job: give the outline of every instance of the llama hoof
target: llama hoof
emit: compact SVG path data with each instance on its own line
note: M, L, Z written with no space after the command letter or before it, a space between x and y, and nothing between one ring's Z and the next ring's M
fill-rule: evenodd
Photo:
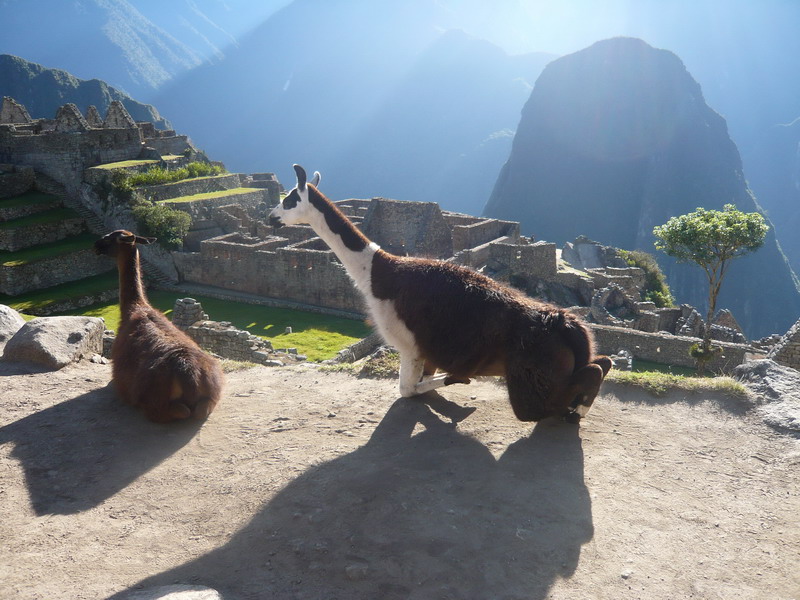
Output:
M568 412L564 417L565 422L572 424L579 424L582 418L580 414L576 412Z
M468 378L463 378L451 375L448 375L444 381L444 385L447 386L454 384L470 384L472 379Z

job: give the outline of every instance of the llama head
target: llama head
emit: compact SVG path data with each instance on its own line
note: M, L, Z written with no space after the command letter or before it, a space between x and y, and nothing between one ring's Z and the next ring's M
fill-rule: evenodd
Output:
M95 242L94 247L95 253L107 255L114 257L117 255L121 248L126 248L131 249L137 244L149 244L157 240L152 238L138 236L131 232L126 230L117 230L106 235Z
M315 209L311 205L309 199L310 185L316 187L320 182L320 173L315 171L313 179L308 183L305 170L298 164L293 165L297 178L297 185L270 213L269 218L270 224L275 227L279 227L285 225L308 224Z

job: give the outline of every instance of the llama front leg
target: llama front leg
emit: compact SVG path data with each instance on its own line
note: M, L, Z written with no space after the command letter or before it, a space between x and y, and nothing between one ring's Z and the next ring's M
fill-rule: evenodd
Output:
M465 382L461 380L454 380L452 376L445 374L440 374L427 377L423 377L425 370L425 361L421 357L408 353L401 353L400 362L400 393L402 397L409 397L422 394L453 383Z

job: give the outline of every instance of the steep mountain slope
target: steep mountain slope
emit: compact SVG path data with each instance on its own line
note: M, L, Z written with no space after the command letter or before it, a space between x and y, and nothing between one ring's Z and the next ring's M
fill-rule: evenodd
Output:
M524 108L511 153L498 178L484 213L490 217L519 220L525 232L561 243L583 234L604 244L653 252L653 227L697 207L718 208L729 202L748 212L758 208L744 181L739 153L729 137L724 119L706 105L700 88L675 55L630 37L601 41L584 50L554 61L545 68ZM720 297L721 306L730 308L752 337L785 330L800 316L800 296L789 268L771 230L765 248L734 263ZM658 258L679 300L701 307L706 304L707 286L699 267L678 264L661 254Z
M278 12L215 64L206 64L167 86L155 101L160 110L171 118L179 130L188 132L196 144L238 171L275 170L282 181L293 180L292 162L323 172L325 189L334 197L388 195L414 200L436 199L453 208L441 191L443 177L461 169L475 175L470 181L493 180L503 159L495 148L507 149L503 130L513 128L527 93L525 80L532 81L545 60L540 57L515 58L460 34L443 36L436 4L427 0L382 4L359 0L344 3L298 0ZM489 190L468 185L471 206L480 206Z
M759 202L775 225L778 238L795 272L800 272L800 202L800 117L791 123L769 127L758 142L743 158L746 166L746 174L751 188L757 191Z
M3 34L0 38L0 52L22 56L29 60L66 70L81 78L99 78L136 97L149 99L155 89L177 74L200 64L202 58L149 21L126 0L76 0L68 2L48 0L4 0L0 5L0 18Z
M494 178L508 155L520 108L528 97L535 79L552 56L539 54L510 57L490 43L473 38L458 29L446 33L421 54L407 74L387 95L373 115L359 126L354 141L340 151L340 160L333 163L331 170L336 176L326 179L326 188L335 197L347 196L368 197L381 195L394 198L439 202L443 208L478 214L490 193Z
M137 102L122 92L97 79L81 80L62 70L50 69L15 56L7 55L0 55L0 97L9 96L24 105L33 118L53 118L58 108L66 103L75 103L84 114L89 105L94 105L103 116L113 100L121 101L135 121L151 121L160 129L170 129L170 123L162 118L153 106Z

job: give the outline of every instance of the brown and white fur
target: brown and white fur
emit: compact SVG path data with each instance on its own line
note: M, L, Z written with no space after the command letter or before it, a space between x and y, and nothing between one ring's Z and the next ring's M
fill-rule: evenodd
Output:
M575 423L588 411L611 364L607 357L595 357L592 333L575 315L561 308L536 301L473 270L442 261L390 255L367 238L317 189L319 173L309 183L302 167L295 165L297 185L269 215L272 226L309 224L338 257L366 300L370 315L382 337L400 352L400 395L409 397L455 383L468 383L473 376L504 376L513 410L521 421L535 421L551 416L566 417Z
M150 244L156 239L141 237L125 230L118 230L106 235L95 243L95 252L115 258L118 266L121 321L112 350L112 371L114 387L123 401L141 409L149 420L156 422L166 422L191 418L204 419L212 412L220 398L223 382L223 375L218 361L204 351L190 338L171 323L165 315L149 304L142 281L138 244Z

